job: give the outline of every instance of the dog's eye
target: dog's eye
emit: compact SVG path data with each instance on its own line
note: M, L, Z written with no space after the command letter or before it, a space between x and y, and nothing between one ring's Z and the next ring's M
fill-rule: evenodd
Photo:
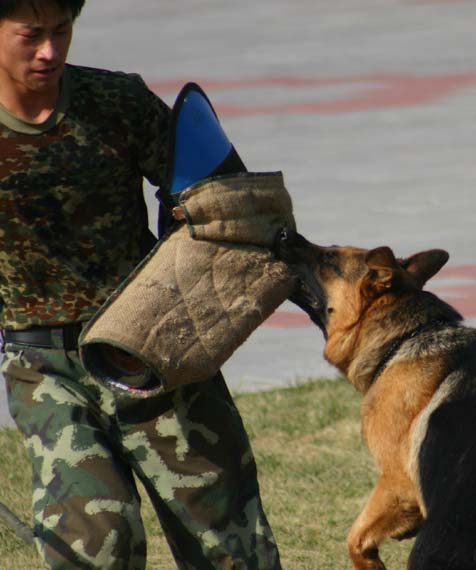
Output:
M328 307L327 309L327 313L330 314L334 313L335 311L335 309L331 307Z

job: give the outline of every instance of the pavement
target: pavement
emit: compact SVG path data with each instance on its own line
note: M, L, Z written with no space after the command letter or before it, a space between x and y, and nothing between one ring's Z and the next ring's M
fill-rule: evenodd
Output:
M299 230L310 240L323 244L350 244L365 247L389 245L400 256L433 247L448 249L451 261L428 286L462 311L470 324L476 324L476 262L475 253L476 169L475 153L476 37L476 3L472 0L349 0L340 3L327 0L179 0L134 0L105 0L87 3L77 25L70 57L72 63L140 73L153 90L171 105L182 86L190 80L199 83L211 98L225 130L250 171L282 171L292 197ZM310 378L337 374L322 358L322 335L297 308L287 302L240 347L223 368L231 389L251 391L287 385ZM4 396L0 392L0 424L10 423ZM145 186L152 224L156 213L152 188Z

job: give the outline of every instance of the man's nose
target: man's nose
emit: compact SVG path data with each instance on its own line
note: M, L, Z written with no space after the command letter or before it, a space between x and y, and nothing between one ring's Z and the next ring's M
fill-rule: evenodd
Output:
M57 58L58 54L58 48L55 41L51 38L46 38L42 43L38 51L38 58L47 61L53 61Z

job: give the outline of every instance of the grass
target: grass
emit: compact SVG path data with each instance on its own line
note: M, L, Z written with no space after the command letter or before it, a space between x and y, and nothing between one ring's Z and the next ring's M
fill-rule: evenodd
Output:
M361 440L359 414L360 396L344 380L319 380L304 383L288 388L259 393L234 395L247 428L258 465L263 502L280 550L284 570L351 570L345 543L347 531L362 507L376 479L372 461ZM4 459L0 471L0 499L25 520L29 520L29 465L17 432L12 429L0 430L0 448ZM34 548L25 546L0 520L0 549L2 570L27 570L43 568ZM151 507L145 496L143 513L149 540L149 558L148 569L172 570L176 569ZM389 570L403 568L412 542L391 542L382 547L382 557Z

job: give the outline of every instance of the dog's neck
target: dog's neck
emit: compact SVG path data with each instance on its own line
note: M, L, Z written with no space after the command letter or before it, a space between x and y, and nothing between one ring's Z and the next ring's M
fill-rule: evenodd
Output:
M394 340L383 355L370 380L369 385L373 384L379 377L403 344L407 341L427 332L436 330L443 327L456 326L457 323L448 321L449 320L438 319L421 325Z
M420 292L418 296L388 304L383 310L369 311L369 315L343 334L330 334L326 342L325 355L327 360L341 371L359 392L365 393L377 380L403 344L407 341L431 330L436 330L448 325L458 325L462 317L453 309L430 293Z

